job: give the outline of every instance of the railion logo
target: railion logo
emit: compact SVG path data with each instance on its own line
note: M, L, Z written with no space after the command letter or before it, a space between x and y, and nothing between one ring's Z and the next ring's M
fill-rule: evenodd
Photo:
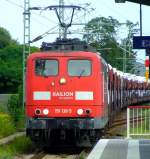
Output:
M74 93L72 92L52 92L52 96L55 97L73 97L74 95Z

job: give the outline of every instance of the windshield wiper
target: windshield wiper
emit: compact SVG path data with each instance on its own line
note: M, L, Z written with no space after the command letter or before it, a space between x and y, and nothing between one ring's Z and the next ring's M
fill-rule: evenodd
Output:
M85 70L82 70L79 76L79 78L84 74Z

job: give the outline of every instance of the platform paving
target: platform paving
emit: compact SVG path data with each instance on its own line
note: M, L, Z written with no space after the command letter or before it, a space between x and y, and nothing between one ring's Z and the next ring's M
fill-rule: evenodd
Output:
M143 139L139 140L129 139L103 139L99 140L89 155L88 155L87 159L150 159L150 140Z
M27 133L23 132L18 132L14 134L4 138L0 139L0 145L3 145L8 143L12 141L16 138L22 136L23 136Z

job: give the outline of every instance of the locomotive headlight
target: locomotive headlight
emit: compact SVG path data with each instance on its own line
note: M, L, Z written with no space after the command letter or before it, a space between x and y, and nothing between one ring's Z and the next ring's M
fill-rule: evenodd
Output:
M44 109L43 112L44 115L48 115L49 111L48 109Z
M77 113L78 115L82 115L84 111L82 110L84 109L77 109Z
M88 116L91 112L91 111L92 110L88 109L85 111Z
M60 84L65 84L66 83L66 79L65 78L61 78L60 80Z
M40 109L36 109L35 112L36 115L40 115L41 114L41 110Z

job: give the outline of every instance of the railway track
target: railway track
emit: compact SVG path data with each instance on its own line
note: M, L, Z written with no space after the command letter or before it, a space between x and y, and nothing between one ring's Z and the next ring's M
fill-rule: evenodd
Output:
M42 150L38 150L31 155L24 155L24 157L15 158L18 159L76 159L85 158L88 154L90 151L90 149L84 149L77 150L70 148L62 148L58 147L60 148L54 148L54 150L48 150L44 151L41 149ZM126 116L126 110L122 112L115 118L111 128L109 128L106 132L106 136L105 134L104 138L121 138L125 135L122 133L126 131L126 125L127 121ZM141 118L139 117L135 117L131 119L131 121L132 123L134 119L134 122L138 121L140 119L141 121ZM67 149L67 153L66 151ZM82 156L84 157L81 157Z
M80 153L79 151L71 153L71 151L66 153L65 151L62 153L58 153L58 152L56 153L57 150L55 150L52 154L51 150L50 152L43 151L42 149L40 150L35 151L33 154L27 154L16 156L15 159L77 159L84 158L89 154L90 150L88 149L80 150Z
M123 119L115 121L113 125L111 126L113 127L122 125L126 125L127 123L127 119ZM130 119L130 123L137 122L145 119L140 117L139 117L135 117Z
M36 154L36 157L32 157L31 159L79 159L78 156L79 155L77 155L73 154L75 155L62 154L58 155L54 154L43 154L41 158L40 154L41 155L40 153L38 157Z
M82 158L81 155L84 159L87 156L90 151L90 149L79 150L71 149L63 148L64 149L60 151L61 148L55 148L54 150L48 151L50 150L42 151L42 149L34 153L33 153L32 157L31 155L28 157L26 156L21 159L78 159ZM121 136L123 135L119 132L118 131L122 130L122 131L126 129L126 111L124 111L116 117L111 128L107 131L106 132L106 136L105 134L104 138L116 138L117 136ZM67 149L67 153L66 150L66 149Z
M70 152L70 154L66 153L59 153L61 154L57 153L59 154L55 153L54 154L52 153L47 153L43 151L37 153L32 155L31 157L31 155L27 155L23 157L21 157L19 158L26 159L80 159L82 157L86 157L90 151L88 150L89 151L85 150L82 150L82 151L76 154L75 153L71 154Z
M117 137L121 138L120 137L122 138L126 136L127 124L127 119L126 110L125 110L118 115L116 117L113 122L112 126L106 130L106 134L105 134L104 138L119 138ZM130 123L135 123L140 122L144 120L144 118L141 118L140 116L138 117L130 118Z

